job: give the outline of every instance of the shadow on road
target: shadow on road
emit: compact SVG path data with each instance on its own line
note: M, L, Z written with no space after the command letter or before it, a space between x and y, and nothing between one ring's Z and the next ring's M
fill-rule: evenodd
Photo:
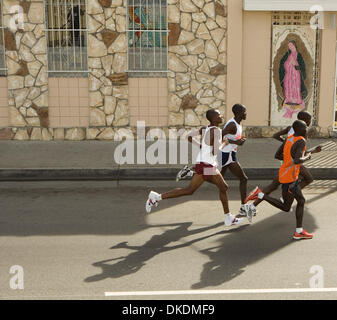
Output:
M101 268L101 273L86 278L84 282L94 282L110 278L119 278L139 271L150 259L159 254L189 246L195 243L215 236L224 235L222 239L216 240L221 243L215 247L211 247L199 252L208 256L209 260L204 266L200 277L200 281L192 285L192 289L198 289L213 286L218 286L236 277L242 273L247 266L258 261L271 254L293 243L291 231L293 230L295 218L293 213L280 212L262 221L249 226L245 225L241 227L218 232L191 240L175 246L169 246L169 244L183 239L188 236L197 235L223 226L223 222L211 226L189 230L193 222L148 226L153 228L164 227L175 227L174 229L166 230L161 235L154 235L151 239L141 246L131 246L124 242L117 244L109 249L120 249L120 248L132 250L133 252L126 256L105 260L94 263L93 266ZM314 217L307 210L305 213L305 226L310 232L314 232L317 228ZM321 194L307 201L308 204L322 198ZM325 194L325 196L336 191L336 187ZM119 262L111 264L114 260Z
M286 213L281 211L280 213L272 216L258 223L254 224L239 236L234 234L223 238L219 240L220 244L216 247L211 247L201 251L201 252L209 257L209 261L204 264L199 283L192 284L192 289L199 289L211 286L217 286L229 281L241 274L248 265L252 264L277 251L287 246L296 242L292 238L290 231L294 229L294 224L295 218L293 212ZM310 212L305 211L304 220L305 226L309 232L314 232L317 228L314 218ZM333 188L323 195L318 195L306 202L307 204L315 201L336 191L337 188Z
M174 227L173 229L167 230L163 233L159 235L155 235L143 245L139 246L131 246L126 243L128 242L122 242L110 248L111 249L128 249L134 251L126 256L100 261L93 264L93 266L101 268L102 272L99 274L86 278L84 282L93 282L103 280L107 278L118 278L137 272L145 265L147 261L159 254L169 251L189 246L194 243L221 233L226 233L226 231L219 232L183 243L175 246L167 246L171 243L176 242L186 237L191 236L211 230L223 226L223 223L218 223L214 225L191 230L188 230L192 223L193 222L180 223L159 225L153 225L148 227L159 228ZM108 263L117 260L122 260L113 264ZM233 232L235 230L229 230L227 233ZM240 227L240 228L244 228L248 225Z

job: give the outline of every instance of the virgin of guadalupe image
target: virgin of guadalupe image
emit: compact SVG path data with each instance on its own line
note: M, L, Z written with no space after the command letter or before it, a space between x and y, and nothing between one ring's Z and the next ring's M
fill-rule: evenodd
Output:
M308 91L306 87L304 82L306 78L306 68L304 60L301 54L297 49L296 42L292 40L288 42L288 50L282 58L280 62L279 69L279 78L281 86L283 90L283 100L282 107L285 111L283 118L292 118L295 112L297 113L305 108L305 102L308 96Z

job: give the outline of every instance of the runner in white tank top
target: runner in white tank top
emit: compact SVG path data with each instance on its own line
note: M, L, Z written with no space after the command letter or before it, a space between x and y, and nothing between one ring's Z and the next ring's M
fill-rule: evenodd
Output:
M202 185L205 180L209 181L217 186L220 192L220 199L222 203L224 214L224 221L226 226L230 226L238 224L243 221L230 214L227 193L227 185L220 172L217 168L216 156L228 141L222 138L222 132L218 127L223 120L219 111L215 109L209 109L206 114L206 118L209 120L210 124L203 133L200 153L199 153L195 167L195 172L189 185L187 188L177 188L162 194L152 191L150 193L146 202L146 210L149 214L153 206L157 206L160 201L165 199L174 198L191 195ZM192 143L192 138L188 140ZM200 135L202 130L199 130Z
M229 140L234 141L240 140L242 137L242 125L241 125L235 121L235 119L234 117L228 121L225 125L224 128L226 128L232 121L236 126L236 132L235 134L231 134L229 133L224 136ZM238 146L237 144L230 143L222 149L222 152L233 152L231 151L237 152Z
M237 104L233 106L232 110L234 117L227 122L222 132L224 137L226 137L229 141L231 143L223 148L219 161L222 167L221 172L223 176L228 168L234 176L236 176L240 181L240 186L241 206L239 211L239 215L246 216L246 206L243 204L247 194L247 183L248 179L244 171L238 161L237 156L237 150L239 145L243 145L246 139L242 135L242 128L241 121L246 119L247 114L246 109L243 105Z
M216 167L217 165L217 152L214 156L213 153L213 147L212 145L208 145L206 142L207 138L209 141L210 131L213 128L219 129L217 127L213 126L209 126L204 129L200 151L196 159L196 163L206 163L212 165L210 166ZM219 146L221 146L221 141L222 139L220 131L218 134L218 139L214 142Z

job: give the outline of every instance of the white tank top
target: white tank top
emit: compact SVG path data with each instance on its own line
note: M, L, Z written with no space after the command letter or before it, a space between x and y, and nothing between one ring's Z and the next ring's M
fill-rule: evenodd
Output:
M198 163L202 162L207 163L213 166L217 166L217 154L213 155L212 150L213 152L213 146L206 144L206 136L210 129L213 128L217 128L214 126L210 126L212 127L206 127L204 134L204 136L202 138L202 143L200 151L196 159L196 163ZM221 142L221 135L220 133L219 142L220 144Z
M242 125L238 124L235 120L236 119L232 118L225 124L224 129L230 122L234 122L236 126L237 130L236 129L236 134L228 134L224 136L229 140L238 140L242 138ZM233 151L236 152L238 148L238 146L234 144L227 144L222 150L222 152L224 152L228 153Z
M294 134L295 133L293 128L292 126L288 132L288 137Z

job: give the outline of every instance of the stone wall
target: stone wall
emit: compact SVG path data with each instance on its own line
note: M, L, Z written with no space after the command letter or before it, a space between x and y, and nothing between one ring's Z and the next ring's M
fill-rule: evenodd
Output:
M113 127L129 126L128 89L128 80L126 72L127 68L126 11L126 0L93 0L88 1L88 2L88 26L89 30L88 41L88 50L90 74L89 76L90 104L90 127L87 131L87 139L104 138L113 138Z
M44 22L44 6L43 1L27 1L3 0L3 13L5 26L9 26L10 19L14 17L10 10L12 6L19 5L22 7L24 16L24 29L13 30L6 28L4 32L5 38L9 104L9 121L15 139L35 139L40 138L43 134L46 138L50 137L48 114L48 85L47 68L45 27Z
M168 0L168 20L170 32L169 39L169 126L198 126L206 124L205 112L210 108L218 108L223 115L225 114L226 102L226 40L227 18L227 0Z

